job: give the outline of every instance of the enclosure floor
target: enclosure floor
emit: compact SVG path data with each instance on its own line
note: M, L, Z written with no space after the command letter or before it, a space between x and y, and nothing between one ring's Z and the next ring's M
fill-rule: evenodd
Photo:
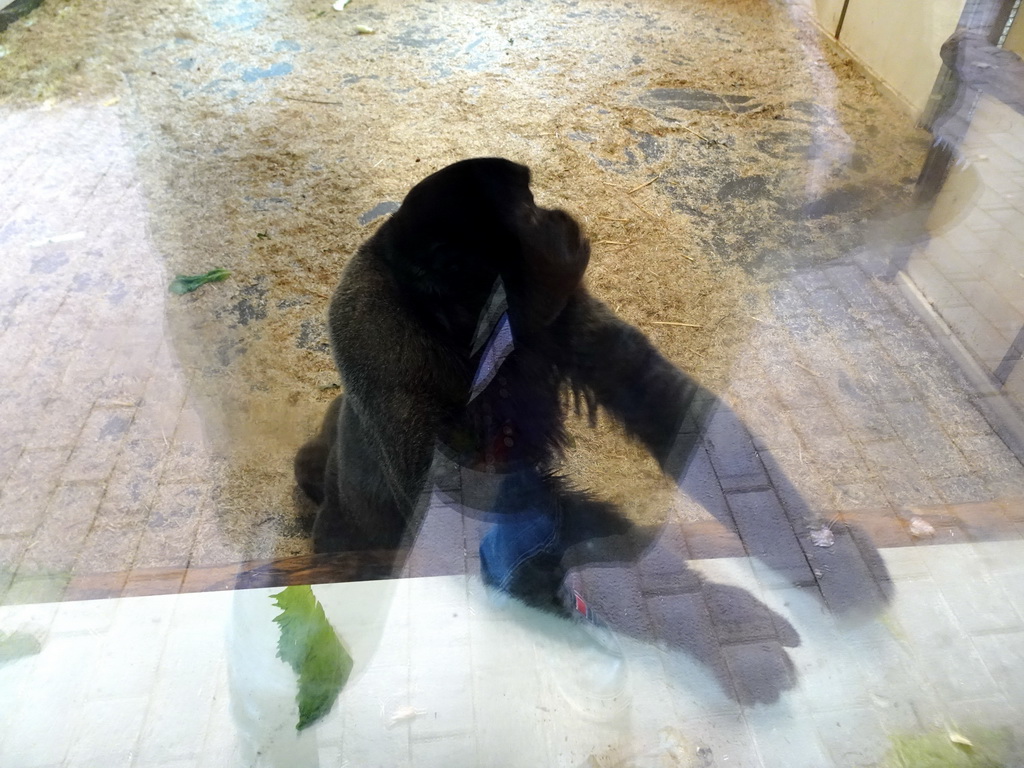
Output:
M666 2L353 3L341 13L325 2L197 0L144 9L111 1L44 5L0 36L13 75L0 81L0 636L21 631L41 643L41 653L0 663L0 764L31 766L257 765L247 750L267 745L304 756L279 765L361 765L770 766L876 765L900 738L960 733L993 750L1024 742L1024 572L1024 467L990 423L992 391L979 391L900 290L891 268L930 253L928 235L903 226L927 139L818 39L797 4ZM227 674L244 633L261 638L237 604L285 584L348 582L375 574L375 561L314 557L302 521L311 509L295 490L290 461L337 390L322 318L343 263L420 177L464 156L504 154L532 166L538 200L578 214L594 241L593 290L732 407L718 412L675 488L627 498L654 533L645 557L582 575L594 608L619 636L630 663L629 715L584 712L540 673L558 660L572 632L516 606L494 606L480 590L478 545L487 525L463 513L463 474L438 460L401 580L380 581L384 612L349 624L391 639L365 645L368 670L324 724L299 741L254 733L230 703L251 700L277 713L295 691L261 666L252 687L233 688ZM334 584L317 592L345 638L343 603L379 599L366 583ZM225 267L233 276L185 297L167 292L172 277ZM738 703L724 691L779 687L789 657L797 683L772 704ZM1024 198L1002 197L999 230L1019 235ZM630 456L596 466L613 490L635 474ZM888 610L844 624L878 590L893 594ZM973 324L988 293L947 304ZM52 731L58 700L72 725L57 739ZM803 640L797 649L778 628L781 615Z

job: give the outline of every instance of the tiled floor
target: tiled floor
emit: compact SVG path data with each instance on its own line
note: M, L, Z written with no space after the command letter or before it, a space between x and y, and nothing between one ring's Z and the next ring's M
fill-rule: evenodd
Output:
M973 110L969 129L958 152L959 160L939 195L929 220L930 237L911 257L905 271L952 336L954 353L959 351L983 372L982 381L1011 401L1018 415L1024 413L1024 367L1020 363L1024 347L1024 190L1021 135L1024 130L1024 117L996 99L983 95Z
M0 761L2 766L487 766L877 766L898 743L963 736L1005 767L1021 764L1024 720L1024 466L999 435L993 389L979 390L890 277L909 252L857 224L909 197L924 152L920 135L846 66L833 72L796 6L772 11L769 31L717 3L575 3L570 29L560 7L514 2L409 7L356 0L346 12L379 32L357 38L329 6L205 0L168 6L168 18L139 38L131 15L112 2L100 27L112 35L81 70L33 70L42 88L10 86L0 107L0 633ZM380 564L311 558L289 462L334 392L320 317L338 270L318 267L322 253L351 252L379 210L433 165L494 150L530 161L549 182L554 141L574 147L570 178L656 178L630 216L666 211L658 226L686 233L694 250L666 258L663 269L683 271L694 254L734 266L769 294L730 353L722 402L679 482L682 495L641 554L579 571L580 585L623 649L619 664L595 651L572 626L490 597L480 587L478 544L487 526L464 512L461 476L440 463L425 519L399 579L342 583ZM1017 306L1012 246L1024 216L1011 188L984 192L972 217L917 241L907 271L945 321L993 372L1002 364L970 340L1012 343L1013 318L993 314ZM264 586L310 582L356 662L356 672L327 720L295 737L294 678L276 657L275 614ZM586 56L589 76L572 81L655 122L616 124L628 143L612 160L601 154L599 126L616 110L572 112L562 72L540 54L581 44L578 32L614 36ZM1010 168L1019 136L998 114L980 113L972 137L976 166ZM736 75L731 45L773 52L773 35L811 71L777 77L771 65ZM442 150L397 172L396 124L447 132ZM506 110L473 111L485 80L515 56L524 75ZM182 300L165 290L173 274L228 265L234 278ZM386 105L373 114L304 113L291 133L266 132L301 108L333 110L346 97ZM694 88L710 88L682 52L695 52L733 101ZM544 101L559 119L516 125L524 106ZM75 21L78 5L59 15L43 4L36 29ZM325 72L339 74L327 99L303 104ZM322 217L338 223L329 244L304 235ZM414 90L395 85L403 67L420 77ZM670 64L698 81L666 83ZM11 58L33 50L23 27ZM777 163L795 155L805 165L791 175ZM649 80L639 65L665 67Z

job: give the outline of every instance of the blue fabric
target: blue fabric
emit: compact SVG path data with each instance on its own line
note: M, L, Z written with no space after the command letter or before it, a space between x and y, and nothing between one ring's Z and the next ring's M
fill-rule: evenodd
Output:
M504 479L494 504L497 523L483 538L480 545L481 567L486 580L502 590L507 590L518 569L526 562L540 555L550 555L560 559L564 545L561 540L558 505L556 500L548 491L540 477L533 473L517 473Z

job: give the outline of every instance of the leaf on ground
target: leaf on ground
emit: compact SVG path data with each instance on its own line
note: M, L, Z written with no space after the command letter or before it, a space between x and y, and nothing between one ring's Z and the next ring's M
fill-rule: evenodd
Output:
M279 626L278 657L289 664L298 677L298 691L296 697L299 710L299 719L295 729L303 730L325 716L332 708L352 669L353 662L309 586L288 586L281 592L271 596L282 611L274 620Z
M231 273L225 269L214 269L204 274L198 275L177 275L171 283L169 288L171 292L178 295L182 295L196 290L206 283L224 281Z

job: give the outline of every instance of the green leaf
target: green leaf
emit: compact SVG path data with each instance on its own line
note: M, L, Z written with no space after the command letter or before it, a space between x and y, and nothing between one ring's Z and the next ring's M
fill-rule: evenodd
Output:
M298 677L298 691L296 697L299 710L299 718L296 728L302 730L316 722L330 711L351 672L353 662L309 586L288 586L281 592L271 596L282 611L274 620L280 627L277 656L290 665Z
M215 269L201 275L177 275L171 283L169 288L171 292L180 295L194 291L206 283L224 281L231 273L225 269Z

